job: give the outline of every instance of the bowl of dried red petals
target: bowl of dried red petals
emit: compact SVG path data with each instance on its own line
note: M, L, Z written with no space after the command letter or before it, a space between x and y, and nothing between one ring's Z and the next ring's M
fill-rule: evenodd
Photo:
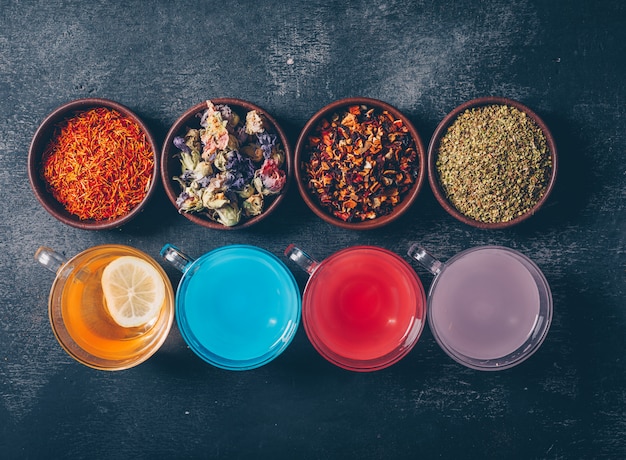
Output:
M161 174L166 194L179 213L194 223L213 229L226 230L247 228L263 220L278 207L285 195L292 172L291 150L287 137L275 119L260 107L244 100L229 98L216 98L196 104L183 113L171 127L164 142L161 160Z
M102 230L120 227L140 213L158 185L158 148L148 128L141 119L128 108L111 100L96 98L86 98L72 101L61 106L48 115L37 129L31 142L28 157L28 173L31 186L37 199L48 212L60 221L73 227L90 230Z
M426 155L420 136L410 121L399 110L384 102L368 98L346 98L334 102L321 109L307 122L298 139L294 155L295 173L300 194L309 208L324 221L342 228L360 230L379 228L395 220L408 210L418 195L425 177L426 169Z
M500 97L483 97L462 104L449 113L440 123L432 136L428 151L429 182L436 199L449 214L458 220L474 227L486 229L503 229L520 223L536 213L546 201L555 183L557 168L557 150L552 134L539 116L526 106L516 101Z

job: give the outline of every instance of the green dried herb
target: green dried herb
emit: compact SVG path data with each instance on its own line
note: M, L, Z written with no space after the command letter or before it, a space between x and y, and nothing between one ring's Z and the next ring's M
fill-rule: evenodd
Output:
M523 112L514 107L506 105L489 105L463 111L450 126L445 135L441 138L436 165L439 181L449 201L459 212L472 219L487 223L507 222L523 214L533 207L545 193L552 172L552 161L545 136L537 124Z

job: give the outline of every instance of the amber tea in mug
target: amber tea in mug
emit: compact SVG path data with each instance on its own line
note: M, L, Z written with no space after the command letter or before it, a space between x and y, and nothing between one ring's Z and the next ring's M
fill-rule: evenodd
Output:
M68 354L78 361L90 367L102 370L119 370L132 367L144 361L154 354L166 339L174 319L174 293L166 273L150 256L134 248L121 245L102 245L90 248L68 260L51 249L43 247L38 250L34 257L44 266L57 274L49 296L49 316L53 331L58 341ZM165 288L165 296L157 316L147 323L136 327L123 327L114 321L106 307L101 279L105 267L117 259L131 255L151 265L161 279Z

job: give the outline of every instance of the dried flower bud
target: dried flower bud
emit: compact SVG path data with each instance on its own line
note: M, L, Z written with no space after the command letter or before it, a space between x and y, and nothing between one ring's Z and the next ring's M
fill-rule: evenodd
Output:
M279 193L286 183L286 177L285 172L278 168L275 161L270 158L265 161L260 169L255 172L253 183L258 192L264 195L271 195Z
M202 196L202 203L205 208L216 210L231 202L229 200L223 191L204 189Z
M236 225L239 221L241 217L241 211L238 206L235 202L232 202L214 211L214 217L216 221L226 226L232 226Z
M242 205L243 209L244 216L250 217L258 215L262 213L263 209L263 195L259 194L256 194L249 197L244 201Z
M197 195L196 191L191 188L187 188L178 196L177 201L177 205L180 212L194 212L202 210L203 204L201 198Z
M216 168L221 171L226 171L228 162L230 161L234 154L234 151L223 151L223 150L216 153L214 158L213 163Z
M244 199L246 199L253 195L256 191L255 187L250 183L247 183L241 190L237 190L237 192L236 192L238 196Z
M206 186L207 189L213 191L217 191L222 190L225 188L225 184L227 179L224 173L220 173L215 176L211 177L209 182Z
M200 130L196 129L189 129L184 138L185 145L193 152L199 152L202 150L202 146L200 138L201 136Z
M252 110L247 113L246 118L245 132L250 135L255 134L261 133L265 130L263 117L255 110Z
M226 148L226 150L238 150L240 145L238 140L236 136L232 134L229 134L229 139Z
M194 176L196 180L212 175L213 171L212 164L209 162L204 161L200 161L196 166L193 171Z
M183 174L188 171L193 171L199 163L200 157L199 152L193 152L189 153L185 151L181 151L181 156L180 154L182 170Z

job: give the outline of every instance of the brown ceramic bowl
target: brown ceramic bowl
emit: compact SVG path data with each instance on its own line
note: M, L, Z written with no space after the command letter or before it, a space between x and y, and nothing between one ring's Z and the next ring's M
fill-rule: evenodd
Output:
M526 106L514 100L500 97L484 97L471 100L457 107L446 116L438 125L431 139L428 150L428 162L429 182L436 199L449 214L460 221L471 226L483 229L502 229L516 225L526 220L537 212L546 201L554 186L557 172L557 151L554 139L547 126L539 116ZM467 110L490 105L505 105L515 107L532 119L544 134L549 152L552 167L545 191L539 199L529 210L513 219L505 222L485 222L473 219L460 212L448 199L440 182L437 167L437 161L441 139L446 133L448 129L456 120L458 116Z
M409 209L417 197L424 181L426 174L426 155L424 147L418 132L408 118L393 106L379 100L361 97L356 97L337 100L324 107L314 114L305 125L299 136L294 155L295 173L298 189L303 199L311 211L326 222L344 229L357 230L368 230L382 227L397 219ZM346 112L350 106L362 105L382 111L386 110L397 120L401 120L408 129L415 146L417 157L418 171L412 186L402 194L400 202L393 207L390 213L362 221L345 221L335 216L328 210L320 205L319 200L307 185L306 173L303 166L310 158L308 150L309 138L324 119L328 120L335 114Z
M41 204L51 215L67 225L80 229L91 230L103 230L117 228L127 223L140 213L158 185L158 157L159 149L153 137L148 128L141 119L128 108L114 101L98 98L86 98L72 101L57 108L45 118L36 131L32 140L28 155L28 173L31 186L36 197ZM103 220L80 219L77 215L69 213L65 208L50 192L42 176L42 155L53 138L56 126L79 113L101 107L114 110L135 122L145 134L147 142L152 150L154 162L151 179L145 196L141 202L133 207L129 212L119 217Z
M278 123L268 112L256 105L240 99L230 98L217 98L209 100L215 105L227 105L245 121L246 113L254 109L266 119L266 131L277 136L277 143L281 142L285 155L285 160L281 168L286 172L286 182L280 193L271 197L271 201L266 206L261 214L248 218L242 217L239 223L233 226L226 226L201 213L181 212L184 217L193 222L204 227L219 230L234 230L246 228L252 226L268 217L282 202L291 181L292 169L292 154L290 145L284 131ZM181 164L179 154L179 149L174 146L174 138L178 136L184 136L189 128L199 128L200 117L207 108L206 101L197 104L188 109L177 119L168 132L163 145L161 160L161 176L167 196L173 205L178 209L176 201L182 190L180 184L173 178L181 174Z

